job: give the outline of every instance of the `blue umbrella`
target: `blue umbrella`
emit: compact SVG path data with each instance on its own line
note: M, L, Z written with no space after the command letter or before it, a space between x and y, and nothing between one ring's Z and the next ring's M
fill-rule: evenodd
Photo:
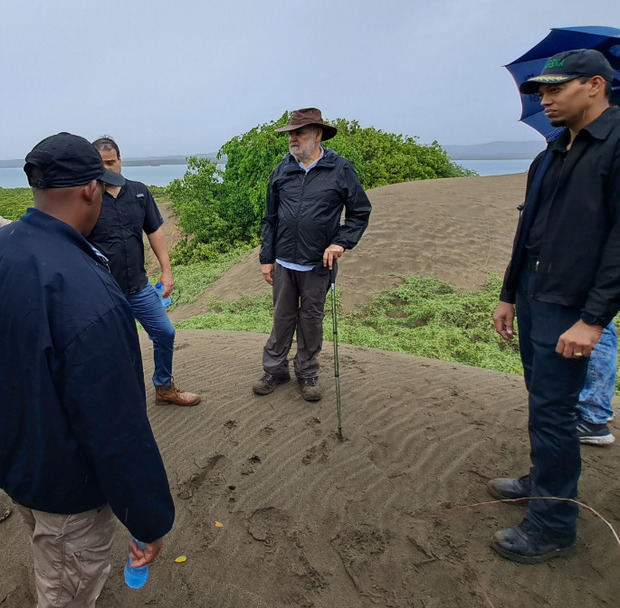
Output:
M600 26L585 26L581 27L553 28L545 38L522 56L505 66L513 77L518 87L526 80L541 73L547 60L556 53L581 48L595 49L604 54L614 69L614 79L612 85L612 102L620 103L620 29ZM545 115L537 95L527 95L521 94L522 112L520 120L535 129L546 138L552 137L558 129L552 126L549 120Z

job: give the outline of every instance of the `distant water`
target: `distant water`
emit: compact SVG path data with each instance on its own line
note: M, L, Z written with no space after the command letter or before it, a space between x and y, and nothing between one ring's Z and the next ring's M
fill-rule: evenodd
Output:
M123 168L123 174L129 179L139 181L149 185L166 186L173 180L183 178L187 165L160 165L158 166L129 166ZM525 172L528 168L532 159L492 160L455 160L456 163L468 169L474 170L481 176L499 175ZM0 187L9 188L29 186L22 168L0 168Z
M470 159L468 160L453 160L453 162L467 169L474 170L481 176L489 176L509 174L520 173L527 171L533 159L520 159L498 160L494 159L488 160L484 159Z
M187 169L187 165L160 165L158 166L131 166L123 167L123 175L129 179L142 182L148 185L165 186L175 179L179 179L183 177ZM0 168L0 187L7 188L24 187L28 187L27 180L22 168Z

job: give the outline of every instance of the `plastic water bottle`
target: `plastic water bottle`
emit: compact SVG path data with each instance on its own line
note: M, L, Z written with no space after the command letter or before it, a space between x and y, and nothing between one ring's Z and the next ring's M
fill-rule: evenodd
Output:
M155 290L159 297L162 304L165 308L169 307L171 304L171 299L168 295L168 297L164 297L164 292L165 290L164 285L158 282L155 286Z
M149 566L147 565L135 568L130 566L131 558L129 555L124 570L124 576L127 586L133 589L138 589L144 586L149 576ZM133 538L141 549L144 549L144 543Z

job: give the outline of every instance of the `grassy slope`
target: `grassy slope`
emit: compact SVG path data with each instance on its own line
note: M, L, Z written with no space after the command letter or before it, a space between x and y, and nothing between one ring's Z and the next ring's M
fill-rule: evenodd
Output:
M395 289L384 292L359 309L349 314L338 313L338 333L340 342L407 353L512 373L522 373L516 340L508 344L499 338L492 328L491 316L496 304L501 282L500 277L492 275L482 290L471 292L460 292L450 284L434 279L409 276L403 278L403 283ZM271 328L271 299L266 297L259 300L248 298L235 303L211 301L210 312L176 324L178 328L235 330L268 333ZM173 303L190 302L245 255L244 251L220 257L217 261L175 267L175 288ZM32 202L30 189L0 189L0 215L16 220ZM324 326L325 340L333 339L331 308L331 297L327 299ZM155 192L158 198L166 195L162 189Z

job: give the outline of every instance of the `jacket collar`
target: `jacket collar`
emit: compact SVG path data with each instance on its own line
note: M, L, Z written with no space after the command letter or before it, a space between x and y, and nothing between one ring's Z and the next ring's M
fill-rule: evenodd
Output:
M317 163L315 167L323 167L330 168L336 166L336 160L338 157L337 153L328 148L324 148L324 153ZM303 171L298 162L292 154L288 153L284 156L283 160L286 164L286 169L288 173L296 170Z
M48 232L53 232L70 241L81 249L97 262L101 263L96 254L84 236L68 224L34 207L29 207L20 220L27 224Z
M588 132L594 138L603 140L607 138L613 128L617 125L620 120L620 108L612 106L606 109L599 117L582 129L583 130Z
M581 139L584 132L594 139L605 140L609 135L612 130L620 121L620 108L614 107L609 107L596 119L581 129L581 131L577 134L577 138ZM569 130L566 127L559 136L549 144L549 149L554 150L565 150L570 138Z

